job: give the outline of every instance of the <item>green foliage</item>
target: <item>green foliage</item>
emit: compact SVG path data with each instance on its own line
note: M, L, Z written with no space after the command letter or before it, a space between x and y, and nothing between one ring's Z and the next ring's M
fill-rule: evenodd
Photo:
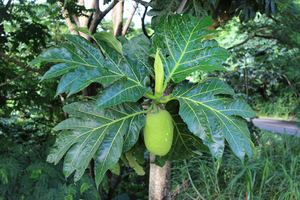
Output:
M38 144L53 140L54 133L53 128L55 124L50 122L50 123L42 117L30 118L24 118L13 116L12 117L0 119L0 149L1 151L17 144L21 145Z
M11 146L9 149L1 150L0 177L0 197L10 200L19 199L26 199L30 200L39 199L70 199L74 200L78 199L100 199L99 195L89 175L90 174L85 174L79 182L75 186L72 179L72 178L65 179L63 175L63 167L61 162L55 166L46 162L45 159L49 152L49 146L44 143L43 145L15 146Z
M65 30L64 27L66 27L60 20L58 5L38 4L31 1L22 1L18 2L14 2L12 6L7 11L11 20L0 19L0 25L1 33L0 46L1 54L7 55L12 61L1 56L0 59L0 117L10 117L10 114L28 118L33 117L39 117L42 115L52 123L55 121L61 121L64 117L60 108L64 103L58 98L54 99L55 90L58 84L57 80L49 80L41 83L39 74L49 69L49 65L36 65L32 71L28 70L26 65L44 49L54 44L62 38L60 33ZM65 97L62 94L62 99ZM55 20L51 19L52 16Z
M94 39L101 48L104 55L89 42L80 36L66 35L65 36L73 45L69 43L62 43L60 48L51 48L45 51L36 59L30 64L33 65L41 61L56 62L63 62L52 67L47 73L44 78L52 78L52 77L64 74L58 86L56 95L63 92L70 90L69 95L79 92L93 82L97 82L103 84L111 84L107 87L106 87L96 102L95 107L99 109L106 108L113 105L116 105L124 101L132 101L134 102L141 98L146 91L146 84L148 84L149 78L147 78L149 66L144 62L147 57L147 43L149 43L146 38L142 37L139 39L140 45L135 49L128 45L123 45L123 51L135 54L139 54L141 60L135 60L130 58L129 55L121 55L113 48L108 44L103 41L103 37L98 37L98 34L95 34ZM136 66L144 67L145 70L137 69ZM146 50L140 55L141 52L135 52L138 50ZM118 45L119 41L115 40L114 44ZM70 70L75 68L75 71L67 72Z
M296 115L296 114L300 112L296 110L298 104L299 106L300 104L299 98L298 100L293 93L293 91L291 91L285 92L287 91L280 93L280 96L276 96L271 99L267 102L257 102L256 107L255 109L258 111L260 115L264 115L278 117L282 117L286 120L288 120Z
M143 200L147 200L148 198L148 194L149 194L147 189L149 186L149 168L150 170L149 163L149 156L147 156L147 161L143 166L145 170L145 175L141 176L137 174L134 170L127 165L123 166L125 167L124 172L122 178L122 180L117 188L116 187L115 194L116 198L117 196L121 196L122 194L125 196L124 194L128 195L128 199Z
M298 22L300 8L299 2L294 0L284 1L277 1L279 11L276 17L276 19L267 15L257 15L254 20L246 23L238 23L238 19L234 18L225 25L221 27L219 32L213 36L220 42L223 47L229 48L232 55L227 61L228 66L231 66L232 72L218 72L206 73L200 72L194 73L190 80L199 81L206 77L222 77L237 93L246 93L246 87L248 86L249 98L249 103L259 114L274 116L283 116L286 118L295 114L294 110L298 104L300 86L297 78L300 76L298 68L299 64L299 29ZM248 85L246 83L246 77L248 80Z
M257 13L264 14L268 16L275 16L277 13L277 0L261 0L257 1L253 0L218 0L220 1L212 0L194 0L192 1L188 1L182 10L182 14L187 14L192 15L197 17L201 17L212 16L213 20L217 21L221 18L224 19L224 15L228 18L224 20L226 20L235 16L239 16L240 21L243 22L254 19ZM167 14L170 12L174 13L178 8L181 4L182 1L178 0L167 0L163 1L159 0L154 0L149 3L152 9L146 14L153 17L150 19L152 20L151 24L153 28L155 27L162 16Z
M55 145L52 149L47 160L50 162L58 163L67 151L64 161L64 172L67 177L76 170L75 177L75 181L78 181L84 173L91 159L94 157L95 161L96 182L98 186L106 171L117 163L123 151L127 151L135 144L139 136L139 132L145 123L145 119L138 105L134 103L123 103L119 105L105 109L94 111L93 108L96 103L91 101L89 102L81 102L70 104L63 109L77 118L70 118L57 125L54 129L59 130L70 129L74 131L64 131L60 133Z
M179 189L180 193L176 195L174 199L191 199L199 197L203 199L298 199L300 196L299 186L300 170L300 165L299 154L300 150L299 145L300 140L298 136L292 136L279 134L268 132L261 132L260 142L262 146L256 146L257 154L250 158L245 159L243 163L227 148L221 163L208 154L193 157L187 160L187 162L183 161L174 162L172 169L172 184L173 190L180 187L187 179L187 188L183 187Z
M219 160L222 156L226 139L237 156L242 159L247 155L251 156L253 147L244 117L252 117L256 115L245 102L232 99L234 92L229 86L220 80L212 79L196 84L182 82L189 74L199 70L205 71L226 70L222 63L229 55L226 50L218 46L217 41L203 39L215 32L206 29L212 25L211 17L200 19L187 15L169 15L162 16L155 29L155 34L150 47L150 41L144 36L134 37L122 44L108 33L97 33L91 36L88 31L82 28L76 29L87 34L93 38L97 46L93 45L83 37L72 35L65 35L69 42L62 43L57 47L53 47L44 51L41 55L31 62L31 66L44 61L57 63L45 75L43 79L47 79L62 75L56 94L69 91L68 96L79 92L93 82L102 83L103 87L95 97L89 97L95 101L73 103L65 106L64 109L71 117L57 125L54 130L61 131L47 159L50 162L58 163L60 159L64 156L64 173L67 178L75 171L74 180L79 181L93 157L95 165L95 179L97 187L101 182L107 170L112 168L120 161L130 164L138 174L144 174L138 163L140 159L137 152L142 154L145 150L144 145L136 145L141 131L145 123L145 114L162 103L172 102L166 109L171 109L175 129L174 134L175 139L168 154L161 157L157 156L156 162L163 166L165 162L180 158L187 158L192 155L209 149ZM151 91L154 86L150 80L154 79L152 58L158 48L160 49L159 55L162 61L165 73L164 91L170 82L174 84L170 95L165 97L155 97L149 110L144 110L139 103L147 100L148 95L153 96Z

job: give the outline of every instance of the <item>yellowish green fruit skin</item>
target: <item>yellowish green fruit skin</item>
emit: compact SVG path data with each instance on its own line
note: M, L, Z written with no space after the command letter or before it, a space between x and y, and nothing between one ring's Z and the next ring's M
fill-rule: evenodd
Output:
M159 49L157 49L155 60L154 66L155 74L155 94L157 98L160 98L162 93L163 93L163 89L164 75L164 70L163 65L161 59L159 55Z
M158 113L154 114L155 113L148 113L146 117L146 123L144 127L144 139L146 147L150 152L154 154L159 156L163 156L167 154L170 150L172 145L173 135L174 126L173 124L171 115L165 110L163 110Z

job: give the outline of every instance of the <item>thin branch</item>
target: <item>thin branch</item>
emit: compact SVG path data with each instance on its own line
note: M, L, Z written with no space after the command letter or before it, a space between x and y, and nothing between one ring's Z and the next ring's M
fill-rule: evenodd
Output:
M274 39L279 40L279 37L277 35L267 34L255 34L255 37L259 37L267 39Z
M149 6L146 6L144 11L143 16L141 19L142 23L142 30L145 36L149 39L152 37L150 36L149 36L146 30L145 25L145 19L148 7Z
M237 71L232 71L230 72L229 72L221 76L218 76L218 78L223 78L231 74L236 72Z
M64 97L60 94L59 94L61 101L63 105L64 107L65 105L65 101ZM67 118L69 117L67 112L64 112L64 115L65 119L69 119Z
M15 78L0 84L0 87L5 85L20 78L28 72L30 70L26 70L26 71L17 77Z
M41 70L32 68L28 66L27 66L19 61L13 58L11 58L3 53L3 52L0 51L0 56L3 57L9 61L12 62L17 65L29 71L36 72L43 75L47 72L45 72Z
M226 49L229 50L230 50L234 48L244 44L250 40L251 39L255 37L255 33L252 34L252 35L247 38L242 42L233 46L229 48Z
M5 10L6 12L8 10L12 2L12 0L9 0L6 5Z
M283 74L280 75L284 76L288 83L292 88L295 92L297 99L300 97L300 94L299 93L293 85L289 80L287 76ZM297 96L298 96L298 97L297 98Z
M277 25L280 25L280 21L276 19L271 16L268 17L273 20Z
M234 48L244 44L250 40L251 39L255 37L262 37L268 39L279 39L277 38L271 38L269 36L271 35L269 34L259 34L261 35L256 34L257 32L268 29L275 29L272 27L264 27L256 30L254 30L256 31L242 42L233 46L229 48L226 49L229 50L230 50ZM268 37L269 37L270 38L266 38Z
M99 10L96 11L94 19L89 28L90 33L93 34L96 32L97 28L97 27L102 20L106 15L107 13L111 11L118 2L117 0L114 0L103 12Z
M141 4L146 7L148 3L149 2L147 2L140 0L133 0L136 2Z
M176 12L177 14L181 14L182 11L187 2L187 0L182 0L182 1L178 8Z
M264 52L274 47L275 45L275 44L261 51L251 54L251 56L255 56L253 57L258 56L259 56Z
M246 91L246 101L248 105L249 103L249 92L248 77L248 69L246 65L246 60L245 63L245 77Z
M22 99L20 98L16 98L14 99L1 96L0 95L0 99L9 100L16 101Z
M129 27L133 17L134 13L135 13L138 6L138 2L135 2L135 4L126 22L124 28L123 26L122 35L123 37L126 33Z

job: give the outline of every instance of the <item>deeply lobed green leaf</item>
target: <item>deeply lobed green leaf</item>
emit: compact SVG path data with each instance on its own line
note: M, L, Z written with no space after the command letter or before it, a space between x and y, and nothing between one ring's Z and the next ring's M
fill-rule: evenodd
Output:
M96 111L93 109L95 102L88 101L90 102L79 102L68 105L64 107L64 111L74 116L58 124L54 129L57 130L63 130L59 135L46 161L57 163L64 155L64 173L67 178L75 170L74 180L76 181L80 179L92 158L94 157L95 167L96 182L98 186L106 171L117 163L122 153L128 150L137 142L141 128L145 125L145 118L141 109L138 104L132 103L123 103L113 107Z
M253 117L257 116L246 102L233 100L233 99L230 95L234 94L233 90L225 83L216 79L211 79L198 84L193 84L184 82L176 86L173 92L174 97L179 100L180 106L179 113L183 120L188 126L190 131L203 140L205 144L209 147L214 156L220 159L224 150L224 139L226 139L234 152L239 158L243 158L247 154L250 156L252 152L251 147L253 145L250 139L250 134L246 122L247 121L242 118Z
M65 35L69 42L61 43L59 47L54 47L45 51L38 57L29 64L32 65L43 61L59 63L53 66L45 75L43 79L51 78L58 76L63 75L57 89L56 95L69 91L68 96L76 93L82 90L88 86L93 82L97 82L103 84L112 84L105 88L99 97L95 107L101 109L109 107L127 101L135 102L145 94L147 85L149 81L149 73L151 74L152 70L148 63L149 40L143 36L131 39L125 43L123 48L118 40L111 40L112 36L107 33L98 33L91 37L98 43L98 48L82 37L74 35Z
M162 53L167 56L161 58L164 65L166 80L170 82L171 78L174 82L179 82L184 80L189 75L193 72L201 70L202 71L227 70L220 64L229 57L229 53L223 48L219 47L216 41L212 40L204 40L205 37L213 34L213 31L205 30L213 24L211 17L208 17L201 19L187 15L177 15L166 15L160 18L160 20L155 30L155 35L153 39L153 44L151 51L152 53L156 51L156 48L161 48Z

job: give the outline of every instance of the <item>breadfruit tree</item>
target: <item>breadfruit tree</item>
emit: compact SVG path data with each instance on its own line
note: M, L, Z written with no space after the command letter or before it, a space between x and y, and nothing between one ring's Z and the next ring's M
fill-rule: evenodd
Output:
M222 156L226 140L236 155L241 159L246 155L251 156L253 147L245 119L256 115L245 102L235 99L233 90L226 83L216 79L208 79L196 84L187 81L186 77L193 72L201 70L205 71L226 70L221 63L230 56L226 50L218 46L217 42L213 40L204 40L205 37L212 35L215 31L205 30L213 24L210 16L200 20L189 15L168 15L161 18L155 30L155 35L150 46L150 40L143 36L133 38L122 43L113 36L107 33L98 33L91 35L97 46L77 35L65 35L68 41L44 51L41 55L31 62L31 65L44 61L56 63L42 78L47 79L62 75L56 94L69 91L69 96L82 90L94 81L105 85L95 97L85 97L93 100L71 103L63 108L71 117L57 125L54 129L60 131L56 143L48 157L48 161L57 163L64 155L64 172L67 177L75 171L75 181L80 179L92 158L95 160L95 173L97 186L100 183L106 171L121 161L122 155L138 148L144 148L139 151L143 156L145 149L143 145L137 146L139 140L143 141L144 137L142 131L152 107L155 112L159 112L157 106L167 111L172 115L170 125L174 126L172 145L167 154L156 158L156 163L163 166L166 161L187 158L196 151L209 151L219 160ZM171 94L167 96L156 95L152 90L155 86L154 78L161 75L162 71L154 70L154 60L160 60L164 72L162 90L163 92L170 83L173 87ZM83 33L90 34L86 29L80 29ZM160 105L166 104L165 108ZM159 53L155 56L158 49ZM148 109L144 108L148 105Z
M159 1L153 1L149 4L153 9L149 11L154 29L154 36L150 38L143 35L134 37L129 40L124 37L117 39L111 34L104 32L92 34L86 29L82 28L73 29L89 36L89 40L78 35L64 34L67 41L45 51L30 63L31 66L45 61L55 63L44 76L43 80L61 76L56 95L67 92L69 96L83 90L93 83L99 83L102 87L98 89L98 94L94 96L84 96L85 100L66 105L63 109L70 117L59 124L53 129L60 132L47 160L56 163L64 157L64 173L66 177L75 172L75 181L80 180L92 159L94 164L95 185L99 186L107 170L115 171L120 165L129 164L138 174L143 175L144 171L140 165L143 161L144 154L147 149L156 155L154 163L159 166L164 166L167 161L185 159L200 152L210 152L216 159L222 159L226 141L239 159L252 155L254 148L245 118L255 117L253 110L243 101L236 98L233 90L227 83L215 78L205 79L198 83L191 83L185 78L194 72L201 71L228 70L222 63L231 55L211 37L215 33L214 28L224 22L219 19L229 19L235 14L240 13L248 16L240 19L247 20L252 18L252 14L258 11L256 4L275 12L272 0L254 4L249 1L233 1L229 4L224 3L230 1L205 1L215 6L212 12L208 9L206 15L212 15L205 17L199 12L198 4L191 5L186 0L184 5L170 4L160 5ZM180 13L185 14L170 14L170 11ZM167 88L169 91L167 95L163 95ZM264 6L264 2L272 3ZM205 8L201 2L201 8ZM234 10L233 14L230 9Z

